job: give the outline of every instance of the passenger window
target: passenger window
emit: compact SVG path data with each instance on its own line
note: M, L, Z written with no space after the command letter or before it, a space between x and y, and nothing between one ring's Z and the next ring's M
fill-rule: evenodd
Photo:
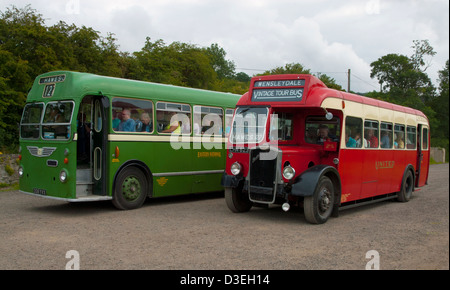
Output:
M209 135L222 136L223 134L223 109L221 108L201 106L194 106L193 131L195 136L205 135Z
M366 120L364 124L365 130L364 137L367 142L367 145L365 142L365 148L378 148L379 142L379 137L378 122L376 121Z
M153 132L153 103L148 100L143 100L124 98L113 98L112 103L112 127L114 131L119 132L134 132L149 133Z
M169 134L191 134L191 109L189 105L185 104L172 103L158 102L156 105L156 113L157 129L158 133Z
M383 148L392 148L393 133L392 124L393 123L389 123L381 122L381 130L380 147Z
M412 126L407 126L407 134L406 143L407 149L416 149L416 128Z
M400 124L395 124L394 129L394 148L399 149L404 149L405 147L404 136L405 138L405 126Z
M352 117L348 116L347 118L346 116L345 135L346 148L361 148L364 142L364 138L362 138L362 119L360 118Z
M224 134L225 132L225 137L228 137L230 133L231 129L232 120L234 111L234 109L226 109L225 120L225 127Z

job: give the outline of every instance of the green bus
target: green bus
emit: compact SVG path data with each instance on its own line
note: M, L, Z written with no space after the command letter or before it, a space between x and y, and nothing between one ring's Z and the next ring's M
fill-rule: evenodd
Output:
M175 195L221 191L221 179L225 166L226 142L235 106L240 96L232 94L102 76L92 74L66 71L44 73L36 78L27 98L20 125L20 191L27 194L72 202L111 200L118 209L132 209L141 207L147 197L153 198Z

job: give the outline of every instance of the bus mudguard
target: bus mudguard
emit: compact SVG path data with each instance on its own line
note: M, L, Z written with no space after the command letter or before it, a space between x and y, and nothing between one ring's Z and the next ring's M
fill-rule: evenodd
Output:
M340 177L338 171L334 167L327 165L317 165L310 168L297 177L292 185L291 195L296 196L311 196L313 195L319 180L321 176L326 176L330 178L335 188L335 193L337 197L336 202L340 203L341 188L341 184Z
M128 161L121 165L114 175L113 184L113 188L112 192L114 192L116 188L114 188L118 174L123 170L128 167L134 167L132 166L139 168L145 175L147 179L148 183L148 185L147 183L149 190L148 195L151 199L153 194L152 185L153 187L152 173L148 167L145 163L139 160L128 160Z
M230 187L235 188L239 186L240 182L244 179L242 175L232 176L233 175L228 175L224 172L222 177L221 184L224 187Z

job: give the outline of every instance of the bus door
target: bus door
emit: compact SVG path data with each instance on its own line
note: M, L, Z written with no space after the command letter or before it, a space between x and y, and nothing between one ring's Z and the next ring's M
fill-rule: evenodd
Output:
M106 110L110 105L105 105L102 97L86 96L81 102L77 119L77 161L76 184L76 194L78 198L90 196L93 194L100 195L104 195L106 191L104 185L105 181L106 155L105 151L107 138L106 129L107 131Z
M417 130L418 134L417 139L417 153L416 176L416 182L415 186L419 187L425 185L427 180L428 175L429 157L429 148L428 141L429 139L428 128L419 123Z
M107 146L107 141L108 117L109 102L106 97L97 96L93 98L93 106L92 131L91 129L92 135L92 170L93 190L93 194L98 195L106 195L107 192L106 187L106 178L107 160L106 156Z

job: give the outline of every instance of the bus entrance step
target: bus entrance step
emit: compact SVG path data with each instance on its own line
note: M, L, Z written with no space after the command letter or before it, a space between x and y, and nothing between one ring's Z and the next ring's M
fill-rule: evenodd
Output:
M92 170L90 169L77 169L76 173L77 175L77 179L76 177L77 183L84 183L91 182L92 180Z

